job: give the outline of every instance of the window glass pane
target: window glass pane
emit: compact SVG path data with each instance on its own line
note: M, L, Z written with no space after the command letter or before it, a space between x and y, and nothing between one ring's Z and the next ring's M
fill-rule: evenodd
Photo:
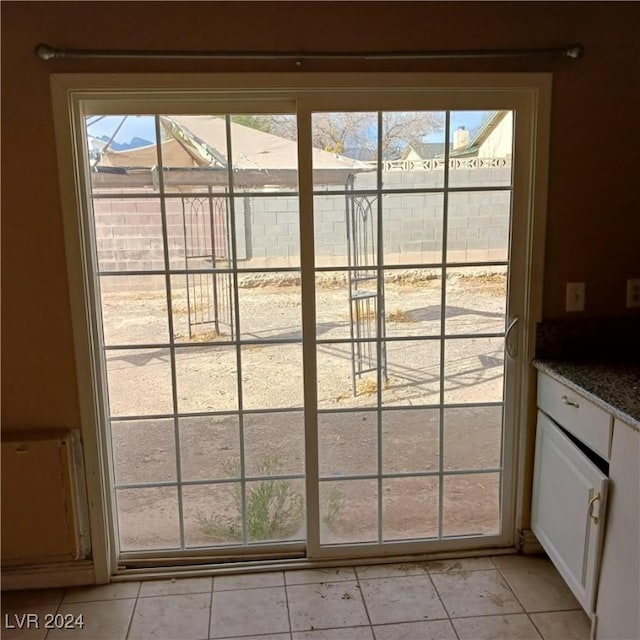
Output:
M445 340L445 347L444 394L446 403L502 402L503 396L504 354L504 340L500 338L479 338L473 339Z
M236 224L236 247L238 266L243 268L282 267L300 267L300 241L299 204L297 195L281 196L272 195L262 190L259 196L247 195L241 198L234 198L234 212Z
M320 483L320 544L330 544L364 542L372 542L378 540L378 484L376 480L353 480L349 481L326 481Z
M168 349L124 349L120 350L110 350L105 353L108 382L109 407L111 416L137 416L172 413L173 409L171 378L170 353Z
M501 463L502 443L502 427L503 407L472 407L444 409L444 469L449 470L454 469L458 470L490 468L499 468Z
M246 476L285 475L300 474L304 473L304 413L295 411L289 412L252 413L244 415L244 442L245 472Z
M180 537L177 490L175 487L153 487L138 489L122 489L115 492L120 547L122 551L169 549L180 547Z
M165 200L165 207L167 223L167 238L170 268L175 269L193 270L212 269L227 269L231 266L232 246L230 203L228 196L216 186L205 185L195 191L191 186L181 189L180 194L168 196Z
M323 344L318 346L317 359L318 407L323 409L354 407L371 407L377 405L377 378L378 348L376 342L367 341L358 343Z
M388 337L431 336L441 334L441 304L442 300L441 285L441 269L414 269L410 270L394 269L389 269L384 271L385 332Z
M377 456L377 412L368 411L363 412L327 413L318 415L318 428L319 468L321 477L357 475L377 473L378 469Z
M444 132L445 112L429 111L394 112L382 113L383 132L382 136L383 154L383 163L382 182L385 189L439 188L443 186L444 178L444 157L445 151Z
M228 189L228 164L227 137L225 115L211 115L160 115L160 121L165 141L162 151L162 159L165 170L163 176L165 190L170 193L191 192L205 192L209 186L218 193Z
M174 341L180 343L229 342L233 340L236 332L234 311L235 303L233 292L233 275L227 271L220 273L195 273L171 276L171 294L173 319Z
M383 405L408 405L435 404L440 401L440 342L436 340L402 340L386 342L386 352L388 376L383 389Z
M115 479L115 484L162 482L176 480L175 436L173 420L156 420L122 421L112 420L111 425L111 438L113 450L113 459Z
M436 537L438 533L438 477L408 477L410 478L383 479L383 536L385 540L405 540L415 538L429 538Z
M232 346L212 347L208 345L188 348L183 347L175 349L176 369L176 387L179 413L211 411L229 411L238 409L237 372L236 348Z
M233 173L233 186L236 191L257 191L297 190L297 164L298 160L296 116L288 114L234 114L230 116Z
M186 418L179 418L180 450L182 480L209 480L230 478L238 476L240 465L240 450L238 417L230 415Z
M119 345L168 343L168 328L166 294L166 282L164 276L103 276L99 278L100 286L104 342L106 346Z
M240 327L240 340L302 340L301 311L301 289L299 272L283 272L243 273L238 275L238 287Z
M156 122L154 116L136 115L93 115L85 117L85 125L92 194L117 193L133 193L148 194L158 191L158 180L157 169L159 162L157 147ZM169 158L171 152L177 145L176 141L169 139L161 128L163 153Z
M443 212L443 195L428 193L403 193L401 194L384 194L382 201L383 251L385 265L403 265L436 264L442 262Z
M312 129L313 149L312 153L314 190L341 189L349 182L349 189L368 190L377 188L378 126L378 114L374 112L319 112L312 114Z
M305 539L306 531L305 522L304 481L293 479L274 479L246 483L246 513L247 537L249 542L288 541Z
M445 333L450 334L499 333L505 331L505 324L507 285L507 266L493 266L489 267L453 268L447 271L446 309Z
M353 194L349 192L343 196L319 195L314 196L315 262L317 267L343 267L350 266L360 268L375 266L378 262L377 251L378 197L370 194Z
M242 347L242 373L243 407L247 409L271 409L295 407L302 407L304 403L303 397L302 362L302 348L300 344L273 345L254 344Z
M184 523L185 543L187 547L206 546L217 546L239 544L242 540L241 503L241 483L223 483L198 486L187 486L182 488L182 494L184 514Z
M500 473L484 473L480 474L445 476L443 480L444 484L443 495L443 536L494 535L500 533Z
M402 410L382 411L382 447L383 473L399 473L437 471L439 466L438 462L439 454L439 409L404 409Z
M164 270L165 266L161 208L161 200L143 194L138 196L101 198L94 195L93 203L96 249L98 268L101 272L120 271L141 271Z
M513 146L513 112L505 109L495 111L451 111L449 135L451 143L449 181L449 187L500 186L511 186Z
M447 262L471 262L506 261L508 257L511 199L511 194L507 191L468 191L457 193L449 193L448 201Z

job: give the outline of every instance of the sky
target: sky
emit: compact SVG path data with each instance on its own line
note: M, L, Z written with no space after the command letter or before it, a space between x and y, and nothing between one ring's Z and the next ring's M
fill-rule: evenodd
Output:
M452 111L450 119L450 128L452 132L461 126L463 126L473 134L492 111ZM425 142L445 142L444 131L435 132L426 136Z
M139 137L149 141L155 141L155 127L154 118L149 116L128 116L119 130L115 139L118 142L125 143L130 141L134 137ZM87 129L88 133L93 136L98 137L105 135L110 138L122 120L123 116L106 116L97 122L95 117L89 118L89 122L93 122Z
M134 136L150 141L155 141L155 126L153 116L128 116L125 120L117 134L115 141L121 143L129 143ZM484 111L451 111L451 132L455 131L459 126L464 126L473 133L481 124L490 112ZM88 133L93 136L100 137L104 135L110 137L122 120L123 116L107 116L98 121L92 116L89 121L95 123L88 127ZM425 142L444 142L444 130L426 135Z

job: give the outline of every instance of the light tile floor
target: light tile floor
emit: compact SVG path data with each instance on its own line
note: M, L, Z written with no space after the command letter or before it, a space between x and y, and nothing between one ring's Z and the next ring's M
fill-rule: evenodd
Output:
M206 640L211 639L284 640L588 640L590 622L548 559L520 556L497 557L310 570L298 570L227 576L119 583L96 587L2 593L2 638L40 640L76 639L93 640ZM53 625L68 624L71 629L45 629L46 614ZM72 628L82 614L85 628Z

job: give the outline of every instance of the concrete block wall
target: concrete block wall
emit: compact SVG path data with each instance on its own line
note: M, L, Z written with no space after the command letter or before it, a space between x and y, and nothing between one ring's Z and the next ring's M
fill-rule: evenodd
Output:
M95 199L93 205L96 245L99 269L103 271L125 271L164 270L164 256L160 202L157 197L142 197L138 199ZM177 266L177 259L184 256L184 230L181 201L176 199L166 199L166 205L168 244L172 266Z
M421 188L442 189L445 173L437 171L383 172L383 186L400 192L382 196L383 234L385 262L389 264L438 263L442 258L443 222L443 193L405 193L402 189ZM94 205L96 245L101 271L138 271L164 268L160 200L149 193L149 197L96 199ZM297 267L300 263L299 212L297 196L237 197L235 201L237 256L244 267ZM505 260L509 233L510 195L509 191L464 191L450 193L447 204L447 261ZM345 197L317 195L314 203L316 261L319 266L346 266L347 260ZM184 268L185 243L181 198L167 198L166 203L167 229L170 260L172 268ZM503 186L509 182L510 168L494 169L451 169L449 176L451 185L458 182L466 187ZM353 189L366 191L375 187L375 173L357 175ZM210 253L210 238L205 234L203 252ZM374 217L378 215L376 200L372 192L371 202ZM200 266L206 267L211 263L205 260Z

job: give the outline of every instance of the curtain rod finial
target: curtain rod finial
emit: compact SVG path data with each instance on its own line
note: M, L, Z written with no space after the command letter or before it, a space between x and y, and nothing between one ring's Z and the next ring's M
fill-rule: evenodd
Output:
M568 47L566 51L566 56L575 59L582 57L584 49L583 45L579 44L575 44Z
M56 50L48 45L41 43L36 46L34 50L36 56L40 59L45 61L50 60L56 57Z

